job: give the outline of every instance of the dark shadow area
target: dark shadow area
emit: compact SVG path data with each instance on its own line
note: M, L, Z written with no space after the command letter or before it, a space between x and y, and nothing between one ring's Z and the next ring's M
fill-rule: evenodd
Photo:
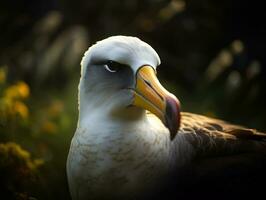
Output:
M159 53L162 63L158 70L158 75L163 85L180 99L183 111L194 112L218 118L262 131L266 131L266 109L265 105L266 95L266 43L265 8L262 1L257 0L250 2L231 0L218 1L206 0L99 0L95 1L83 0L70 1L46 0L32 1L3 0L0 4L0 147L0 193L8 196L4 199L70 199L66 180L65 165L70 142L75 130L77 121L77 91L80 74L80 61L86 49L97 41L113 35L126 35L137 36L151 45ZM223 179L227 185L227 179L235 179L229 171L226 176L218 174L210 179L206 176L200 183L196 181L195 194L204 190L203 184L214 189L221 187L215 181ZM236 190L248 191L251 186L255 192L258 185L259 190L263 189L257 179L260 175L253 169L254 174L245 187ZM185 185L182 190L190 192L190 188ZM232 185L237 185L240 180L236 180ZM236 187L228 187L231 192ZM180 196L185 197L187 192Z

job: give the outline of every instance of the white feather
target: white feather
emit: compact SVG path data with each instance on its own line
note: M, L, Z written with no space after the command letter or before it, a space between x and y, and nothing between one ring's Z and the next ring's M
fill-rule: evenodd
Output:
M107 89L105 94L100 94L94 91L87 91L84 78L88 64L95 60L100 59L113 60L130 66L135 73L140 66L148 64L155 68L161 63L158 55L152 47L135 37L115 36L101 41L92 46L85 54L81 62L82 70L79 91L80 111L78 127L72 141L67 164L67 171L70 189L73 200L102 199L108 197L118 199L133 199L144 193L157 187L160 182L172 169L182 165L189 159L192 148L185 139L182 134L176 137L176 141L171 143L169 137L169 132L157 117L151 114L148 115L137 108L129 108L121 113L124 117L118 118L113 118L110 114L110 110L116 103L129 102L128 96L123 94L123 90L118 94L113 94ZM182 151L186 151L185 157ZM135 120L128 120L133 117Z

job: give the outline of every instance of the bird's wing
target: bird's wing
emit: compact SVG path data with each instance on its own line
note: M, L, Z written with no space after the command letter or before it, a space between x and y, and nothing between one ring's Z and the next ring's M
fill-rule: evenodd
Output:
M191 143L199 149L208 149L219 150L216 148L226 148L230 146L232 147L231 150L234 151L245 150L244 146L248 145L246 150L249 151L254 150L258 150L258 146L262 146L262 150L266 148L265 144L266 140L266 134L253 129L246 128L242 126L230 124L230 123L217 119L211 118L195 114L182 112L181 125L180 130L190 139ZM254 149L252 149L251 143L255 145Z
M253 129L249 129L241 126L231 124L224 121L190 113L182 113L181 124L180 130L187 138L195 149L195 154L191 165L187 167L187 171L183 173L183 182L180 186L185 194L193 188L197 192L202 193L202 195L209 194L221 194L223 198L227 195L233 195L237 197L248 195L261 191L263 191L266 179L266 175L265 171L266 167L266 134ZM224 191L224 195L220 193ZM261 183L262 180L264 184Z

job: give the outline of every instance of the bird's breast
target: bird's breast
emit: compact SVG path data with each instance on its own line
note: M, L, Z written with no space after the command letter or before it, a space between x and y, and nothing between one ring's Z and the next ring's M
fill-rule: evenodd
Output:
M121 198L137 197L139 194L143 194L157 185L154 183L159 183L168 171L169 153L169 139L164 134L151 134L151 132L143 133L137 130L130 132L120 134L116 133L107 134L95 133L80 129L75 135L72 141L68 159L68 176L70 184L70 189L73 196L96 197L93 199L99 199L108 197Z

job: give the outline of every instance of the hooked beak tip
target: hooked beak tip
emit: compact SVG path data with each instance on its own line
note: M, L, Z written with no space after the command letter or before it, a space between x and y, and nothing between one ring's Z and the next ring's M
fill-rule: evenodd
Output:
M178 100L174 97L166 97L166 106L165 119L166 127L169 129L170 133L170 138L172 141L175 137L177 133L180 126L180 104Z

